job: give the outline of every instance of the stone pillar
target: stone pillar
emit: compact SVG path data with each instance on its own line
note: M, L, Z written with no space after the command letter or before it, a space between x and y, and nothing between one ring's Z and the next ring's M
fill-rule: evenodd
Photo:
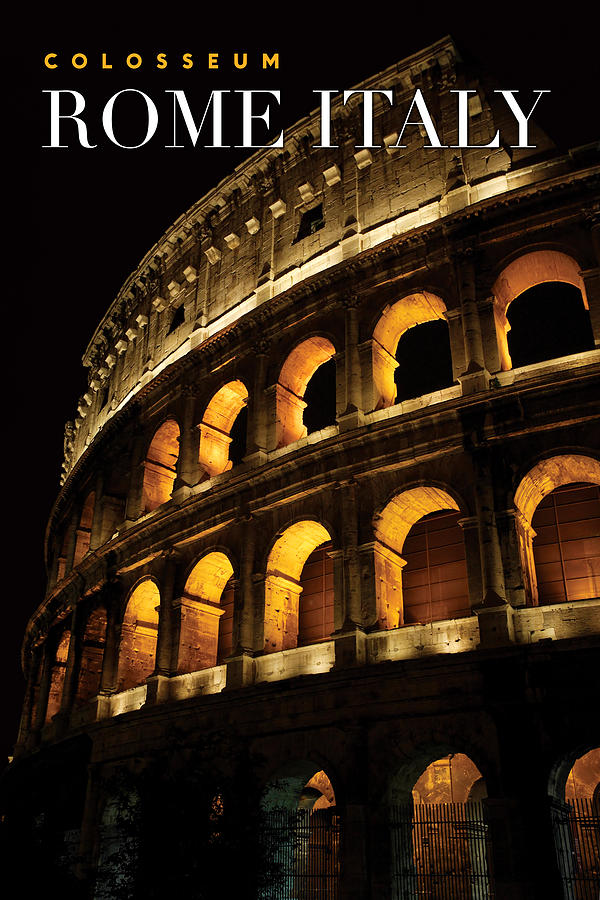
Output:
M76 876L83 882L94 879L94 860L96 845L96 837L99 832L100 824L98 820L98 816L100 793L100 771L98 766L89 765L87 785L81 827L77 867L75 871Z
M89 547L90 551L96 550L102 543L103 496L104 480L103 472L98 472L96 479L94 493L95 493L94 508L93 512Z
M196 391L190 384L184 388L184 398L182 416L182 427L179 440L179 451L177 463L177 474L174 484L174 493L179 489L192 487L200 481L202 473L199 457L200 435L200 430L195 421L196 409Z
M480 318L484 358L487 371L495 373L501 370L501 361L498 343L498 338L496 325L495 306L494 296L492 296L479 300L477 305Z
M154 675L169 676L176 672L177 652L177 643L175 639L175 632L173 602L173 596L176 560L172 552L167 551L159 577L160 599L158 628Z
M494 494L491 468L484 452L479 452L474 455L474 480L480 551L481 557L482 601L473 608L479 618L480 640L482 645L487 646L503 645L514 641L513 611L506 599L503 565L494 507Z
M376 348L376 342L371 338L357 346L361 377L361 390L363 407L365 412L370 412L379 407L379 396L374 378L374 353L378 352Z
M461 518L458 523L462 530L465 547L465 551L469 597L471 608L480 603L483 596L481 558L479 540L479 524L477 516Z
M70 519L69 528L69 535L65 553L65 565L64 574L66 575L72 570L74 561L77 539L77 531L80 511L77 509L73 511Z
M368 732L366 726L355 726L345 728L345 736L347 744L347 761L345 782L347 790L342 815L342 839L340 843L340 896L347 900L362 900L370 896L369 886L371 867L369 863L370 850L379 853L381 849L369 845L368 815L369 811L368 785L369 773L368 746Z
M117 687L120 641L121 634L123 589L119 583L106 585L104 589L104 599L107 611L106 641L104 651L99 694L108 695L116 692Z
M269 447L268 440L268 424L269 416L268 397L265 391L267 360L270 342L265 339L257 342L253 347L254 355L254 375L253 384L248 399L248 425L247 448L244 460L254 465L259 465L266 460L266 452Z
M513 608L537 605L537 584L533 554L533 539L536 533L517 508L513 508L496 513L496 518L504 564L506 592L507 599Z
M33 740L34 744L38 742L40 734L45 722L46 717L54 658L56 649L54 641L49 641L47 638L42 651L42 662L39 686L38 691L36 708L32 712L32 726L30 730L30 736Z
M448 324L452 363L453 381L458 381L460 375L465 372L467 365L465 362L465 344L463 332L461 309L451 309L446 311L445 317Z
M226 685L227 689L235 689L252 683L254 679L254 668L253 655L256 650L263 650L263 644L257 646L255 632L255 592L256 588L254 572L257 521L251 516L244 520L241 543L240 577L234 584L234 599L233 648L231 657L226 661L227 668Z
M134 439L131 455L131 463L129 488L126 506L126 522L132 522L139 518L143 513L143 488L145 467L144 450L145 452L146 441L144 436L140 435Z
M591 324L594 340L595 349L600 349L600 265L597 267L580 271L584 282L585 292L588 304ZM600 225L594 225L596 231L600 231Z
M84 618L81 613L81 608L77 605L72 613L70 625L70 638L59 714L54 718L58 720L58 728L61 734L68 729L70 718L76 694L81 656L81 650L83 635Z
M34 715L35 711L34 707L36 682L38 674L42 665L42 653L41 648L37 647L30 651L30 664L26 681L26 686L17 739L15 750L15 756L27 745L30 732L34 723Z
M335 643L335 667L343 667L364 664L366 660L366 644L365 627L368 622L365 612L361 590L361 571L358 536L359 529L357 496L358 488L357 482L349 481L340 485L336 492L336 499L341 511L341 525L342 549L331 553L334 559L335 613L336 630L333 636Z
M362 425L364 420L362 395L361 364L359 350L359 331L358 308L359 302L357 296L350 296L343 301L345 320L344 384L344 405L342 413L338 418L338 423L341 431Z
M474 261L471 253L465 253L456 258L456 274L461 305L461 315L465 353L466 368L459 378L463 389L463 395L488 389L489 374L486 370L480 319L476 299L476 287Z

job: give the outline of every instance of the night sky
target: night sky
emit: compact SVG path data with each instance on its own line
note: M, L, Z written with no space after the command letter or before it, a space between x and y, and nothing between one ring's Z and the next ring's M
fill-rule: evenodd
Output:
M387 6L400 11L372 22L368 5L352 20L351 8L285 4L286 24L264 4L254 6L254 28L232 15L208 22L177 6L176 21L167 32L168 7L153 22L130 29L108 18L67 35L59 18L51 17L35 43L24 38L23 24L12 37L4 110L12 159L3 171L11 218L4 246L4 358L5 395L4 482L8 490L4 571L11 588L5 591L2 636L2 705L0 709L0 766L15 740L23 689L19 658L24 625L44 594L43 537L47 518L58 488L65 421L76 415L76 401L87 385L80 359L94 330L129 273L170 224L252 151L193 148L166 151L157 137L147 148L129 152L108 145L99 128L100 109L112 94L127 87L139 88L158 100L165 89L182 89L203 108L212 89L281 89L281 127L288 127L315 107L313 89L345 89L450 33L465 57L496 77L499 87L516 90L550 89L533 116L563 150L598 139L598 25L581 4L569 3L567 21L520 13L491 19L485 3L474 8L453 4L454 14L436 13L435 5L425 3L422 21L407 15L405 5ZM100 149L39 149L47 140L47 100L42 89L79 89L95 112L92 141L105 140ZM263 74L254 60L264 51L280 53L280 69ZM234 51L249 52L249 69L236 73L230 61ZM75 72L67 62L75 51L88 54L88 69ZM42 66L46 52L57 52L65 64L53 73ZM139 52L145 63L137 72L126 69L124 60L128 52ZM187 72L172 63L185 52L194 53L195 67ZM170 66L162 73L153 69L156 52L167 52ZM219 51L222 69L208 72L207 52ZM113 71L102 71L98 62L103 51L113 63Z

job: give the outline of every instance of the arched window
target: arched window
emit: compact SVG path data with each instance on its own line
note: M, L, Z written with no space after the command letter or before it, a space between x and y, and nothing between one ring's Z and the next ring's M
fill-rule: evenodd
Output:
M309 557L318 547L331 541L331 537L325 527L318 522L305 520L295 523L287 528L276 541L269 556L265 584L265 607L264 636L266 653L288 649L298 646L299 622L301 603L300 598L303 591L302 574ZM313 602L324 606L317 614L314 621L310 615L305 615L303 621L303 641L310 642L328 626L328 618L331 614L325 608L332 600L324 590L309 584L311 572L310 567L303 586L310 587ZM327 564L321 559L321 573L327 569ZM317 569L320 563L316 560Z
M375 409L389 407L400 401L434 391L452 384L452 371L447 324L445 320L446 307L441 298L428 292L418 292L403 298L384 310L374 330L372 346L373 360L373 376L375 393L374 404Z
M144 512L150 512L170 499L176 476L176 469L179 452L179 442L180 432L179 427L173 419L167 419L156 432L149 447L144 465L143 494L143 506Z
M76 534L76 541L74 557L74 565L76 565L81 561L88 551L90 546L91 533L95 502L95 492L91 491L88 495L83 506Z
M240 462L245 454L246 446L247 411L248 392L244 384L238 380L234 380L221 387L211 399L205 411L200 427L200 462L209 478L227 471Z
M339 850L340 844L341 820L332 783L324 770L315 771L315 765L305 761L298 761L283 768L266 788L261 799L262 829L261 840L266 857L269 888L260 895L265 900L271 897L292 898L337 897L340 868Z
M419 486L402 492L394 497L375 519L375 574L378 616L380 627L387 629L418 622L423 623L449 618L457 618L470 614L464 542L459 524L460 513L456 502L445 490L432 486Z
M331 542L325 542L309 555L303 567L299 582L301 590L299 601L298 646L321 642L329 638L334 629L334 609L333 560L329 554L332 547Z
M233 584L233 567L227 556L223 552L214 551L207 554L196 563L187 579L183 595L177 602L180 613L180 636L178 660L178 673L182 674L212 667L224 660L232 652L232 630L234 597Z
M527 253L512 262L501 272L493 286L495 322L502 370L513 368L594 348L585 289L579 266L571 257L558 251L544 250Z
M46 722L50 721L55 714L59 711L61 705L71 633L69 629L64 629L57 646L54 659L51 670L50 684L46 714Z
M77 688L75 702L75 706L80 706L97 696L100 688L104 649L106 638L107 617L105 607L99 606L89 612L83 635Z
M600 595L600 462L592 458L575 454L564 454L541 461L524 477L515 493L515 503L518 513L517 525L522 565L528 603L532 605L540 605L596 598Z
M600 748L596 747L576 757L575 753L563 759L554 767L549 786L551 819L558 866L563 886L565 897L586 897L597 882L600 863Z
M394 375L396 387L396 403L431 393L451 386L453 382L451 349L447 322L438 320L417 325L406 330L399 339L395 355L398 366Z
M453 753L432 761L418 777L409 794L401 776L394 779L390 791L391 849L394 896L437 896L439 890L457 897L488 897L490 886L488 829L483 801L487 796L486 784L478 768L466 754Z
M121 631L118 673L118 690L123 691L143 683L154 672L158 626L158 609L160 601L160 594L157 585L149 578L138 584L130 595L126 608Z
M313 337L300 343L288 356L281 370L276 388L276 447L283 447L306 436L310 432L335 424L336 408L335 362L333 358L336 350L329 340L323 337Z

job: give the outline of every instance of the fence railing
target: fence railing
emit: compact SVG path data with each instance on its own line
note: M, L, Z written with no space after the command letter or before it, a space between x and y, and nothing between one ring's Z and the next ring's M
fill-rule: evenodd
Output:
M561 873L565 900L597 900L600 895L600 806L589 799L575 799L564 803L554 800L551 807L552 823L559 868Z
M263 822L263 844L270 862L270 870L274 873L269 886L263 890L261 900L337 900L338 894L339 871L340 819L334 808L312 811L304 809L294 811L278 809L265 812Z
M392 807L390 821L392 868L392 900L408 900L412 898L431 898L435 900L487 900L494 896L490 865L491 851L487 824L482 803L407 804Z

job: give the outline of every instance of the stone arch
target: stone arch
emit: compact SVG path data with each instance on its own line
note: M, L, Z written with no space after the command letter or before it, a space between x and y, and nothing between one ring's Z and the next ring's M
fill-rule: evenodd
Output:
M297 760L286 765L266 784L260 802L262 817L262 840L269 857L275 862L274 881L278 895L305 897L313 894L315 887L326 886L328 896L337 896L340 871L340 820L334 788L327 771L306 760Z
M376 586L377 617L381 628L390 629L405 624L405 608L403 570L408 563L403 554L406 540L414 526L426 517L448 511L460 514L462 505L444 488L430 484L424 484L404 489L393 497L375 517L373 522L375 541L373 549ZM466 590L466 566L463 543L459 545L461 555L460 560L464 565L464 584ZM444 615L433 615L433 600L430 620L453 617ZM465 606L464 601L460 608L463 616Z
M202 556L193 566L187 577L182 595L174 604L179 611L180 628L179 632L178 673L184 673L212 667L232 652L230 626L233 613L233 589L232 582L234 571L232 564L227 555L220 551L210 551ZM227 616L228 630L223 634L223 621Z
M154 672L158 627L158 609L160 602L160 592L157 584L151 577L145 577L134 586L129 595L125 609L121 630L117 681L118 685L117 690L122 691L141 684Z
M592 457L575 453L567 453L556 455L539 461L521 480L514 494L514 501L517 514L516 523L521 563L528 603L538 606L539 596L534 545L536 533L533 523L535 513L538 507L546 497L556 490L568 485L581 484L600 485L600 461ZM591 549L590 560L597 560L595 575L592 566L590 570L590 578L594 581L590 585L589 596L598 596L598 587L600 583L600 555ZM563 552L559 551L560 563L564 570ZM565 599L569 599L567 585L565 580Z
M231 432L238 415L246 408L248 401L248 390L242 381L236 379L224 384L212 397L207 406L200 424L200 463L209 477L220 474L231 469L233 464L230 458Z
M77 565L84 557L90 548L91 533L95 504L95 491L90 491L87 496L82 508L76 533L76 541L73 565Z
M176 470L179 453L179 447L180 431L178 423L173 418L169 418L156 430L148 448L144 463L143 492L142 502L144 513L152 511L170 499L176 476Z
M572 285L580 290L585 308L589 308L583 279L580 272L580 266L572 257L558 250L544 249L525 253L507 264L500 273L493 285L494 311L497 337L502 370L512 369L512 361L509 352L507 334L511 327L506 314L510 303L527 290L537 285L549 282L560 282Z
M64 628L57 644L51 669L50 682L46 712L46 722L49 722L55 714L59 712L62 698L71 633L70 628Z
M488 896L489 870L484 812L480 801L488 796L485 780L480 770L470 756L460 751L441 754L439 750L424 757L420 754L391 779L388 792L391 823L391 858L394 896L405 896L405 892L426 893L429 885L437 883L448 872L453 872L453 883L457 889L463 888L466 896Z
M307 429L303 420L304 411L307 405L304 399L307 386L317 369L334 357L336 350L330 339L321 335L316 335L301 341L288 355L280 371L278 381L275 387L276 424L275 447L283 447L307 435Z
M105 643L106 639L107 617L105 606L100 605L89 611L82 638L75 706L80 706L90 700L98 694L100 689Z
M372 352L373 377L375 393L375 409L384 408L394 405L396 401L395 371L397 367L396 352L401 337L409 329L422 324L446 319L446 305L440 297L428 291L413 293L386 307L380 317L373 331Z
M270 653L297 647L299 620L299 604L302 587L300 583L303 568L312 552L318 547L332 540L330 533L320 522L306 519L291 524L279 535L272 546L267 560L265 586L264 643L265 652Z
M600 797L600 747L587 745L564 754L552 767L548 784L551 822L558 867L564 884L575 887L594 882L600 867L600 839L592 824L592 815L597 816Z

